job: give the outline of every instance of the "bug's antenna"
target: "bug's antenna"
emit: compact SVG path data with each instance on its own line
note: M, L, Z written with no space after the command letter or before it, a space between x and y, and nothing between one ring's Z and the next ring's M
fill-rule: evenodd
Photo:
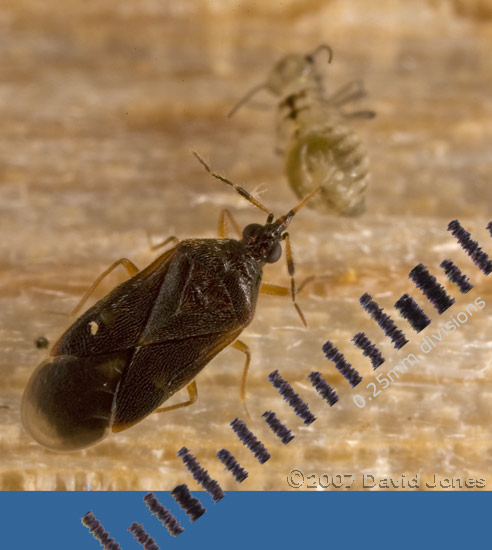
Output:
M243 197L258 208L270 215L272 213L256 199L247 191L243 188L224 177L218 174L214 173L205 161L199 154L194 151L192 151L193 154L206 170L209 174L232 187Z
M255 86L251 89L238 101L227 115L228 118L231 118L239 108L251 99L257 92L262 90L262 89L266 88L266 83L262 83Z
M333 52L330 46L326 44L322 44L316 48L312 53L307 55L306 57L310 62L314 62L315 57L323 50L327 51L328 55L328 63L332 63L331 62L333 58Z
M286 227L288 226L291 220L298 211L321 190L322 186L319 186L316 188L307 195L293 208L285 215L278 219L282 220Z

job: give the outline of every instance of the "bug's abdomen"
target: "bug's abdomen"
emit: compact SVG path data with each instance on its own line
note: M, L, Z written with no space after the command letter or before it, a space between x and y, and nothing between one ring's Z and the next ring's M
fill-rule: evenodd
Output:
M23 425L35 440L49 449L60 451L70 451L85 448L100 441L108 434L112 421L115 399L122 372L129 360L128 352L117 352L109 354L81 357L59 355L50 357L39 365L31 377L24 392L21 407L21 413Z
M299 133L291 141L285 157L285 169L288 182L300 199L318 186L322 186L321 192L307 205L323 213L338 214L349 216L358 215L364 211L364 193L369 181L369 161L366 151L357 135L345 126L325 124Z

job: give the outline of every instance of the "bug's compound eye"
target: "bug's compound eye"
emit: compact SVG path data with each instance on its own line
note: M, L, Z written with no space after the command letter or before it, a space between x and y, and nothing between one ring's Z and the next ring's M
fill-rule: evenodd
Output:
M21 411L22 422L25 428L36 441L49 449L57 451L72 451L88 447L100 441L108 434L111 427L113 404L120 376L114 368L114 358L94 366L92 357L82 358L66 356L54 356L41 363L33 373L27 385L22 398Z
M264 226L254 223L255 224L250 224L245 227L243 231L243 239L246 240L253 239L257 237L263 230Z
M277 243L270 253L266 260L267 263L273 263L277 262L280 258L282 254L282 249L281 245Z

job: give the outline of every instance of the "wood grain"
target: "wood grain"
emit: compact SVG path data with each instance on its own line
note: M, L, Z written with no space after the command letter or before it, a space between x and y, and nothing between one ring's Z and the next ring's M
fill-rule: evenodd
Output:
M449 221L457 218L489 254L492 247L486 225L492 219L491 154L492 123L490 46L492 30L490 1L397 3L388 0L329 2L250 2L236 7L227 2L194 1L121 3L67 1L61 11L54 2L4 1L0 10L0 235L0 487L5 490L139 489L168 490L182 482L198 487L175 454L185 444L224 489L289 490L285 476L295 466L306 472L393 475L484 477L492 484L490 421L492 378L489 332L492 308L492 287L446 230ZM172 234L181 238L215 236L219 209L229 207L241 225L264 219L251 205L207 175L189 152L197 150L220 172L252 191L262 185L262 201L277 213L284 213L297 201L284 180L281 159L274 154L274 99L264 94L229 121L224 115L249 87L261 81L277 58L290 51L308 52L321 43L330 43L336 55L324 74L329 91L360 77L371 94L363 105L378 112L376 120L353 122L370 153L372 170L367 212L357 220L327 217L304 209L290 226L298 280L312 274L327 275L298 296L310 328L303 329L288 298L262 297L254 322L242 337L253 353L248 392L251 426L273 457L261 467L228 427L229 421L245 415L238 397L243 356L230 348L218 356L197 378L199 399L192 407L154 416L88 450L65 455L44 450L26 435L18 419L21 394L30 374L47 353L34 347L34 339L43 334L53 343L71 321L68 315L91 282L116 259L126 256L142 267L152 260L146 233L155 241ZM368 361L349 341L361 329L379 346L387 361L379 370L385 372L413 350L421 362L361 410L351 400L355 393L370 396L366 386L375 376ZM440 319L408 278L408 271L422 261L458 301ZM366 291L399 323L411 342L398 353L357 302ZM277 368L311 407L318 420L306 428L266 379ZM487 305L426 356L420 349L420 343L480 295ZM432 325L417 337L392 307L402 293L409 292L432 318ZM365 380L353 391L320 351L327 338L334 342ZM464 297L445 278L438 264L449 257L469 275L475 288ZM315 369L337 389L341 401L331 410L305 379ZM297 436L286 448L272 435L260 415L273 409ZM214 456L221 447L227 447L251 474L239 486ZM264 275L267 281L288 284L286 265L279 261ZM123 272L110 277L101 293L123 280Z

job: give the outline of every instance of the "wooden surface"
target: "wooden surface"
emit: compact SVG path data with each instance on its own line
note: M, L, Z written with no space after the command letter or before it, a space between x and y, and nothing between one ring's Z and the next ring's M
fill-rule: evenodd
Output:
M232 3L199 1L122 3L106 1L95 3L68 1L60 11L55 2L3 2L0 8L0 232L0 488L7 490L125 489L165 490L185 481L193 490L196 485L175 454L185 444L225 489L289 490L286 477L294 466L307 473L356 473L358 489L362 473L397 477L405 475L484 477L492 488L490 420L492 369L489 329L492 313L492 288L446 230L449 221L458 218L490 254L492 246L486 224L492 219L491 156L492 121L491 80L492 7L489 1L370 2L357 1ZM242 336L253 352L248 391L251 427L273 456L261 467L228 427L230 421L245 414L238 397L243 356L233 349L224 350L198 377L198 402L189 408L154 416L88 450L65 455L47 451L30 439L19 422L19 404L28 377L47 353L32 342L43 334L53 343L71 321L68 315L91 282L116 259L126 256L142 267L156 255L148 249L147 231L154 242L174 233L178 238L215 236L219 209L228 207L242 226L265 218L232 190L207 176L189 152L198 150L217 170L252 191L261 185L263 202L278 214L286 212L297 201L284 180L281 159L274 155L274 99L265 94L228 121L224 115L245 91L263 79L276 59L291 51L308 52L321 43L330 43L336 56L325 72L327 88L332 91L350 80L362 77L371 96L362 105L377 111L376 120L353 122L370 153L372 170L367 213L356 219L335 218L303 210L290 226L298 280L315 273L328 276L298 297L310 327L304 330L287 298L261 297L255 320ZM371 395L366 386L375 376L368 361L349 341L361 329L379 346L387 361L379 370L385 373L413 350L421 362L361 410L352 401L353 394ZM408 278L409 270L422 261L458 301L440 319ZM357 301L367 291L390 313L412 342L397 352ZM487 306L428 355L419 350L420 343L480 295ZM306 428L267 381L268 373L277 368L319 418ZM403 292L409 292L433 319L430 327L417 336L392 307ZM335 343L365 380L353 391L320 350L327 338ZM464 297L445 278L438 264L449 257L470 275L475 288ZM337 389L341 401L331 410L305 379L315 369ZM221 447L229 448L251 475L239 486L214 456ZM260 417L265 410L274 410L297 436L284 448ZM288 278L284 260L266 269L265 280L286 284ZM101 290L100 296L125 277L116 272Z

